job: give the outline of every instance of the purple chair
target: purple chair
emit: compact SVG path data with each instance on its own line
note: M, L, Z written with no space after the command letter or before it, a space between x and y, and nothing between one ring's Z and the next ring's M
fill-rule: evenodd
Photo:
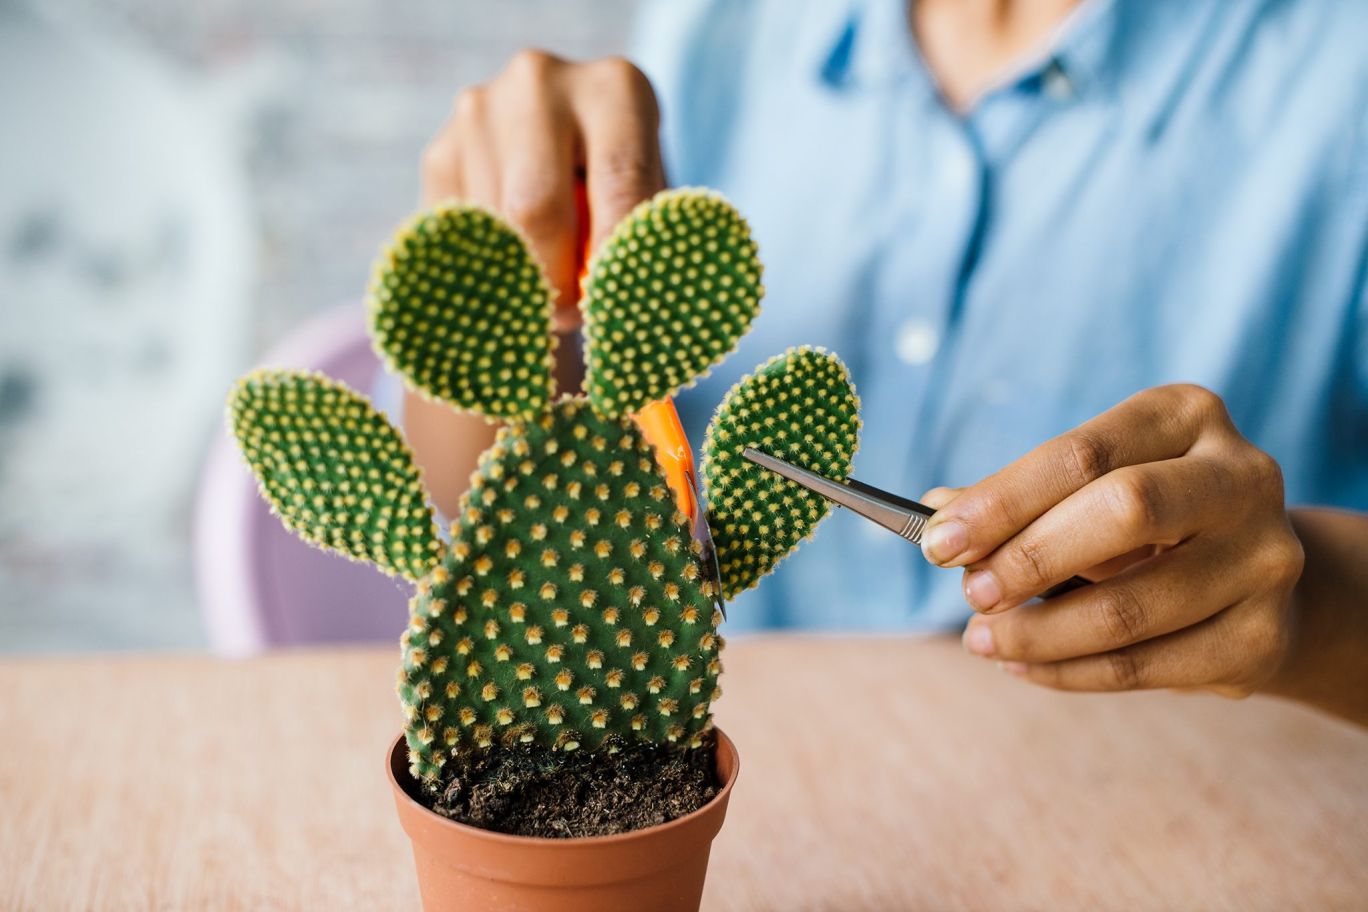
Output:
M408 583L387 577L368 564L353 563L305 544L283 528L258 493L255 481L221 425L215 436L197 494L194 522L194 563L196 583L212 649L224 655L242 656L274 647L326 643L379 641L396 643L407 621ZM318 370L366 394L371 390L381 369L364 329L364 311L359 304L350 304L306 322L262 361L264 365Z

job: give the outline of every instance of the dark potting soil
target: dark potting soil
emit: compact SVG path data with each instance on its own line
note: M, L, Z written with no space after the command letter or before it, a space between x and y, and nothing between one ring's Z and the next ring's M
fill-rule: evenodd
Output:
M616 834L663 823L692 812L713 798L718 790L711 746L688 750L646 743L629 744L614 754L587 751L555 752L527 745L499 746L453 758L445 767L446 785L431 807L439 814L483 829L524 836L563 838Z

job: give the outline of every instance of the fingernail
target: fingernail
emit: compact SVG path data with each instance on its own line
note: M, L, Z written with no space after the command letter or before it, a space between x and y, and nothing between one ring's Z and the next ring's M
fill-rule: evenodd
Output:
M1028 669L1027 663L1012 661L997 662L1000 670L1018 677L1025 675Z
M970 624L967 628L963 639L964 645L968 651L980 656L991 656L994 651L993 635L989 625L982 623Z
M947 521L940 524L932 526L927 532L922 544L924 553L931 562L940 565L947 565L965 551L968 545L967 532L964 526L954 521Z
M988 570L980 570L969 573L964 584L965 595L976 611L988 611L1000 602L1002 598L1001 588L994 574Z

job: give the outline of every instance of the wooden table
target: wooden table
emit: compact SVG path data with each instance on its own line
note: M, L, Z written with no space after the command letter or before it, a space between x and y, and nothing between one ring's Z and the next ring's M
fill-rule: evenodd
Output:
M773 638L730 645L719 719L739 745L743 765L726 826L714 847L705 910L1098 909L1368 909L1368 733L1283 703L1163 694L1081 697L1034 690L941 640ZM417 909L412 863L382 773L382 756L401 719L392 691L397 650L295 652L239 662L200 657L21 660L0 664L0 909Z

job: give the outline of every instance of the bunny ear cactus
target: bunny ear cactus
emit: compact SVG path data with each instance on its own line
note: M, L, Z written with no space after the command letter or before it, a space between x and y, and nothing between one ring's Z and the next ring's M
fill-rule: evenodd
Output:
M410 387L429 397L495 419L530 420L544 411L554 391L552 368L554 338L550 331L554 295L546 278L520 236L497 217L479 208L449 205L413 217L384 249L374 271L367 303L374 346L389 367L404 377Z
M600 749L611 753L635 739L687 748L704 745L720 671L719 586L647 438L631 416L642 407L696 381L734 348L758 312L761 269L746 223L723 199L707 190L665 191L632 211L593 261L585 282L586 396L553 397L550 285L521 237L494 214L451 204L414 217L384 250L371 282L367 313L377 350L413 390L502 424L494 444L480 458L444 549L436 535L412 457L398 433L358 395L320 376L262 371L243 380L230 399L231 428L268 498L285 523L308 541L416 580L398 683L413 774L437 790L443 766L463 752L522 742L549 750ZM822 510L737 461L747 444L841 476L847 471L857 426L854 397L840 362L821 352L801 349L769 363L730 394L708 435L708 489L727 593L748 587L811 531ZM760 550L748 538L764 532L774 537Z
M717 552L724 598L730 598L753 586L810 535L829 510L828 502L816 493L748 461L740 453L748 446L839 481L847 479L858 442L859 402L845 366L835 356L820 348L800 347L773 358L730 390L710 423L703 449L702 475L710 509L709 520Z
M398 431L361 396L341 384L317 374L283 371L257 371L241 379L229 397L230 426L266 500L288 528L313 544L355 560L371 561L384 572L417 580L426 574L440 558L441 543L411 452Z
M586 390L595 409L608 416L627 415L694 383L734 349L755 318L763 292L757 249L744 219L717 193L690 189L663 192L639 205L619 223L590 267L581 304L585 319Z

